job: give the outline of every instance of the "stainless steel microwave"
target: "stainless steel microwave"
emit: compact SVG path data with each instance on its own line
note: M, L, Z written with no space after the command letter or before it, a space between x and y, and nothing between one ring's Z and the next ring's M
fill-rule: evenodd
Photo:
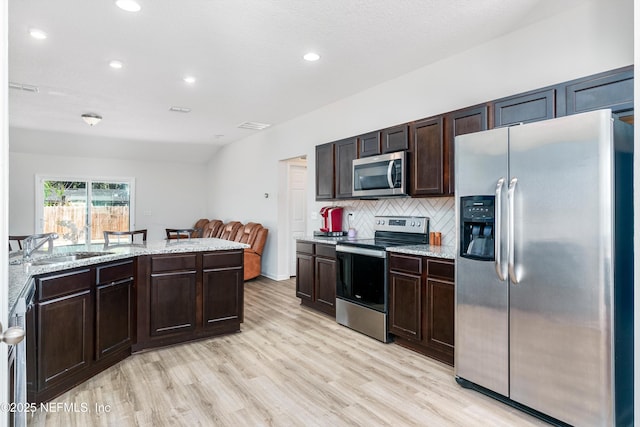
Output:
M407 173L406 152L395 152L387 154L353 160L353 180L352 193L354 197L375 197L398 196L407 195L406 177Z

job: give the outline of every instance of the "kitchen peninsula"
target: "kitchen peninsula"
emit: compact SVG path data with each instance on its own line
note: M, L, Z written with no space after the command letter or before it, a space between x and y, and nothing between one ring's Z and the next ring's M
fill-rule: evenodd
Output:
M220 239L191 239L187 240L150 242L138 245L75 245L54 248L53 252L25 263L18 256L10 260L10 310L15 313L18 300L26 299L26 360L28 401L37 403L47 401L80 383L137 351L239 331L243 316L243 250L247 245Z

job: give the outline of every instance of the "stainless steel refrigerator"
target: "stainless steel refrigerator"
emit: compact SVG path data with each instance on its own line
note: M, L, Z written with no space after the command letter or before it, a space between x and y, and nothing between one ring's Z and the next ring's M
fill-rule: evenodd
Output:
M473 388L540 416L577 426L633 425L633 127L614 118L609 110L599 110L550 120L459 136L455 139L456 215L457 237L456 276L455 375L461 385Z

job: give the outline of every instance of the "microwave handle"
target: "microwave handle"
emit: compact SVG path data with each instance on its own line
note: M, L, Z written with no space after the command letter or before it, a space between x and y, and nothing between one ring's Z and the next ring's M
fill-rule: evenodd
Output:
M393 189L394 187L394 183L392 178L392 174L394 163L394 162L392 159L389 163L387 173L387 178L389 186L389 188Z

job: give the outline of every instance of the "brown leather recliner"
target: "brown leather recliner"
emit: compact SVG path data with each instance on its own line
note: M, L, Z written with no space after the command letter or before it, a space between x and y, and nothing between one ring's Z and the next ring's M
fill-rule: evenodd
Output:
M194 228L195 231L193 232L191 237L194 238L202 237L204 228L209 222L209 219L205 218L201 218L203 219L200 219L195 223Z
M244 280L246 281L255 278L261 274L261 257L266 241L268 233L268 229L263 227L260 223L249 222L237 231L234 241L247 244L251 246L244 249Z
M218 238L234 241L238 230L242 227L241 223L237 221L231 221L223 226L219 235Z
M204 227L202 235L203 238L213 238L218 237L220 233L224 223L220 220L210 220Z

